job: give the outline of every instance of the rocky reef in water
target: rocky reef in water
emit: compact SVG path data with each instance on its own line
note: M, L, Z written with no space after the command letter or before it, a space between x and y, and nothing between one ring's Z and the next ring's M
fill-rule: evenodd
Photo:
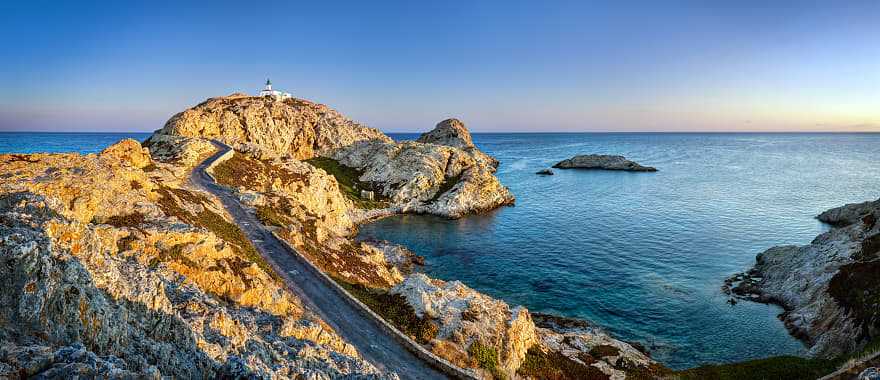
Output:
M835 227L817 236L810 244L802 246L780 246L771 248L757 255L755 267L746 272L734 275L727 280L723 289L737 298L781 305L785 310L781 317L790 332L810 345L810 353L815 356L829 358L859 350L880 335L880 222L880 200L855 204L850 204L825 211L817 217Z
M587 155L578 155L557 163L552 167L562 169L585 169L608 170L615 170L641 172L654 172L658 170L653 167L644 166L635 162L631 161L620 155L604 155L591 154Z
M169 157L176 157L181 164L156 161L137 141L125 140L96 155L60 154L0 155L0 280L5 291L0 296L0 377L5 378L159 378L166 377L183 378L397 378L360 359L357 351L302 305L299 299L282 285L213 196L188 187L185 182L186 163L214 152L198 141L164 147Z

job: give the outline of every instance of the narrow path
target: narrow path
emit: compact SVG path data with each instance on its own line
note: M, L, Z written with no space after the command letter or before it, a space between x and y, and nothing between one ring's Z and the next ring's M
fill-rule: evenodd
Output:
M303 261L302 257L282 243L258 221L256 217L245 210L234 195L228 190L216 184L205 171L208 166L231 148L225 145L215 142L219 151L198 165L191 174L191 180L193 184L217 196L236 223L248 237L261 254L276 270L283 279L290 290L298 296L306 307L314 312L348 342L356 348L363 358L378 368L398 373L401 379L448 379L445 375L417 357L384 330L373 320L364 316L361 311L350 304L338 293L324 284Z

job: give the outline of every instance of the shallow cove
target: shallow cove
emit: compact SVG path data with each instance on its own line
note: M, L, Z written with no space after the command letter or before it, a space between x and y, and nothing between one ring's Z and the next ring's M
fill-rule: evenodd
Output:
M731 307L719 289L725 277L751 266L757 253L774 245L807 243L828 227L813 219L819 212L838 205L880 198L880 160L876 155L880 140L879 134L635 134L476 134L473 139L480 149L500 160L498 176L517 196L517 206L456 220L414 215L390 217L361 227L360 238L380 238L403 244L426 258L425 272L435 277L461 281L481 291L533 310L586 319L601 325L621 339L643 342L662 363L677 369L708 363L730 362L783 354L805 355L804 345L789 335L777 317L779 307L742 302ZM535 172L565 158L584 153L621 154L641 164L658 167L659 173L644 173L554 169L555 176L537 176ZM415 139L418 135L391 135L396 139Z

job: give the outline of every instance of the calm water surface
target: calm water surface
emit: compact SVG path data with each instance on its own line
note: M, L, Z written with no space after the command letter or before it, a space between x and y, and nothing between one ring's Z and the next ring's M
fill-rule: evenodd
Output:
M44 133L32 132L0 132L0 153L62 153L67 152L90 153L97 153L116 142L125 138L132 138L142 142L152 134L150 133L54 133L48 132Z
M479 290L530 309L595 321L621 338L643 342L659 360L672 367L682 368L704 363L727 362L784 354L804 355L803 344L789 336L777 316L782 310L778 307L741 302L731 307L719 289L725 276L752 266L756 254L776 244L805 244L827 228L813 217L826 208L880 197L880 134L478 134L473 137L478 147L501 161L497 177L517 196L516 206L453 221L427 216L403 216L388 218L362 227L361 237L386 239L406 245L427 259L426 273L442 279L457 279ZM533 173L572 155L590 153L619 154L659 169L656 173L556 170L556 176L538 176ZM395 139L413 139L415 135L395 135Z
M803 346L787 334L777 315L781 308L743 302L729 306L719 288L725 276L751 266L757 253L776 244L805 244L827 227L813 219L816 214L832 206L880 198L880 134L477 134L474 141L481 149L502 161L497 175L516 195L518 205L453 221L427 216L399 216L363 226L360 237L382 238L404 244L427 258L426 272L441 279L457 279L481 291L533 310L592 320L623 339L643 342L657 359L677 369L710 362L726 362L784 354L805 354ZM65 152L94 153L123 138L147 139L146 133L0 133L0 153ZM638 173L558 170L548 178L533 173L567 157L585 153L621 154L661 170L656 173ZM414 139L418 135L392 135L397 139Z

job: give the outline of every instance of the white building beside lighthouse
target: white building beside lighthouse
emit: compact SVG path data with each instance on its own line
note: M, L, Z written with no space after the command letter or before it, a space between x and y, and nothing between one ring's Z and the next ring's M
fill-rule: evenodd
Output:
M264 88L259 94L260 97L267 97L265 96L273 97L277 101L284 100L292 97L291 93L273 90L271 82L268 78Z

